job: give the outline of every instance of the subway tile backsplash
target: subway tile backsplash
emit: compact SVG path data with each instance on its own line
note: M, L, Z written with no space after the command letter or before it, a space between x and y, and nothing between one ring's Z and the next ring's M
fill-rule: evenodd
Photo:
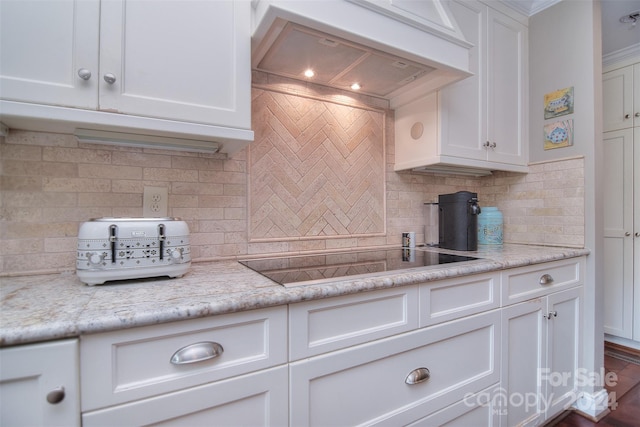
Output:
M402 231L415 231L419 245L424 241L425 202L435 202L439 194L465 190L478 192L481 206L499 206L505 215L505 242L583 247L584 243L584 162L579 158L531 165L530 174L498 173L482 178L393 172L393 112L384 108L380 101L362 97L346 102L329 91L308 86L298 90L287 85L287 102L330 110L336 101L341 118L353 108L353 120L358 120L363 109L371 109L365 131L370 133L369 150L385 154L379 169L373 177L367 168L342 176L357 184L361 180L360 191L371 190L368 206L379 212L367 220L370 224L353 225L353 232L336 224L339 233L315 233L308 228L302 228L299 213L286 218L280 210L278 219L288 227L285 234L257 234L261 229L252 229L252 221L268 217L264 210L251 210L258 197L265 197L251 186L252 169L261 166L251 163L256 154L246 149L228 158L221 154L203 154L79 143L72 135L11 130L8 136L0 139L0 239L1 275L72 271L75 267L77 229L82 221L103 216L133 217L142 216L142 194L145 186L166 186L169 193L169 215L179 217L188 222L192 236L192 258L197 261L232 258L249 254L280 253L399 244ZM323 205L315 199L314 212L322 205L328 222L339 220L357 222L357 214L349 218L344 216L350 205L335 206L344 194L337 194L335 200ZM254 102L254 130L272 131L271 118ZM262 188L283 200L296 194L275 184ZM259 76L260 85L254 91L254 98L260 91L271 90L267 76ZM276 99L282 99L283 87L278 87ZM269 179L278 179L278 172L265 175ZM295 164L295 157L289 157L287 165ZM308 138L308 133L297 138Z

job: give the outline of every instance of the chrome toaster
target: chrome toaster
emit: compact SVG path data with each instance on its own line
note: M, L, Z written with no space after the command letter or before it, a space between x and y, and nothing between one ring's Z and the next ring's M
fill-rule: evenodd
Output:
M188 271L191 263L189 231L187 223L176 218L113 218L105 217L84 222L79 229L76 267L77 275L81 281L89 285L103 284L108 281L165 276L180 277Z

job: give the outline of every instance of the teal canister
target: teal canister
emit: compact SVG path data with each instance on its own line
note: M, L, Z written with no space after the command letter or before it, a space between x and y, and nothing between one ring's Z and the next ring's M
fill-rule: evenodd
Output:
M499 245L503 244L503 215L501 211L499 211L497 207L483 207L481 212L478 216L478 244L489 245Z

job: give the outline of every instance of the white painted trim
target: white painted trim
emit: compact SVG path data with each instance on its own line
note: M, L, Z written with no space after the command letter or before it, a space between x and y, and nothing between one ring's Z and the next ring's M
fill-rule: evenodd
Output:
M640 43L632 45L603 56L603 70L604 72L623 67L640 61Z
M608 334L605 334L605 341L620 345L626 347L631 348L636 350L640 350L640 342Z
M582 392L574 404L574 407L583 414L591 418L596 420L600 419L602 414L609 411L608 402L609 404L609 394L606 389L603 388L595 393Z
M520 13L530 17L541 11L550 7L560 2L562 0L539 0L534 2L530 2L530 6L528 7L526 2L522 2L503 0L499 1L504 4L508 7Z

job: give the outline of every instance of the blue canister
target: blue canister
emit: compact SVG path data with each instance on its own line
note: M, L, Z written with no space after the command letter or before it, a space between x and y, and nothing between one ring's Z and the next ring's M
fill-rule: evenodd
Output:
M499 211L497 207L483 207L481 212L478 216L478 244L489 245L499 245L503 244L503 214Z

